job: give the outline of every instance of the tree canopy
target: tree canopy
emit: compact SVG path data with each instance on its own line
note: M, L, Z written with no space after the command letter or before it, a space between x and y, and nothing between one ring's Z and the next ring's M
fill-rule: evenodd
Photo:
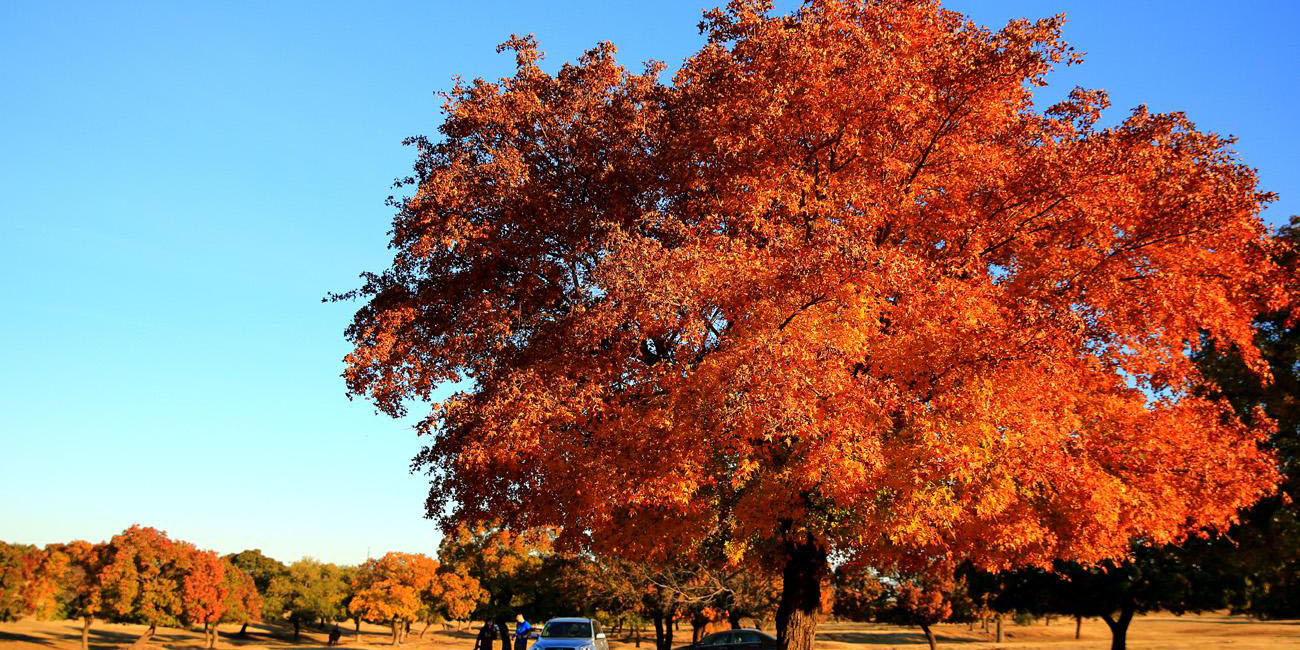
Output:
M1034 106L1032 92L1055 66L1080 60L1061 37L1062 16L986 29L930 0L810 0L791 15L775 15L765 1L738 1L704 16L707 43L665 84L660 64L628 73L605 43L549 75L531 37L506 42L518 65L512 78L458 84L447 94L438 138L413 137L418 154L407 197L394 200L393 263L344 296L364 299L349 330L348 389L395 417L445 383L463 382L464 389L434 403L419 427L431 440L414 462L433 477L427 512L447 525L500 520L515 528L552 528L561 546L660 559L712 539L737 563L751 553L782 569L781 639L799 649L809 648L830 552L885 568L968 561L989 569L1066 560L1088 563L1126 554L1133 538L1163 544L1205 527L1224 527L1279 480L1266 440L1272 423L1236 413L1191 356L1206 343L1235 348L1252 374L1269 374L1253 336L1252 318L1294 301L1295 274L1274 262L1278 245L1258 216L1267 195L1224 137L1198 130L1186 115L1137 109L1113 126L1102 127L1105 92L1080 88L1047 109Z

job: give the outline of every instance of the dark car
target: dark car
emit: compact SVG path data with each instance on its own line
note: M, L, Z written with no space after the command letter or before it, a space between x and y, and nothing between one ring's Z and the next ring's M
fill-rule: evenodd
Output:
M779 644L775 637L755 629L749 628L722 631L708 635L688 647L692 650L776 650Z

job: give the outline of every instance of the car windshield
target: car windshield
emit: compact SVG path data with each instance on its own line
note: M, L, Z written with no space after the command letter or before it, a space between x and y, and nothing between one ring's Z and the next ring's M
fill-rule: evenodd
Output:
M592 638L592 625L588 622L570 622L558 621L556 622L550 622L546 624L541 636L545 638Z

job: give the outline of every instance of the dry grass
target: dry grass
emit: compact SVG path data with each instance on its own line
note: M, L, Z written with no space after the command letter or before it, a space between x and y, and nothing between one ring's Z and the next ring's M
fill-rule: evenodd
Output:
M1129 632L1129 647L1135 650L1168 650L1226 648L1238 650L1260 650L1280 648L1300 648L1300 621L1263 622L1219 614L1178 616L1155 614L1136 618ZM1059 650L1108 649L1110 633L1100 620L1085 620L1080 641L1074 639L1074 620L1058 619L1050 625L1019 626L1005 622L1006 642L995 645L989 635L961 624L936 626L940 646L965 650L999 649L1032 650ZM920 649L926 646L919 629L885 625L846 623L825 623L819 628L817 650L859 650ZM80 629L75 621L50 622L24 621L15 623L0 623L0 647L15 650L78 650ZM223 626L219 647L223 650L306 650L325 647L327 634L320 630L304 628L301 641L295 644L289 640L291 630L273 626L250 626L248 637L235 636L238 626ZM403 650L470 650L474 642L471 630L443 630L435 628L419 639L413 631ZM90 638L92 650L110 650L130 646L143 630L143 626L95 623ZM161 627L149 646L156 648L199 650L203 647L201 632ZM348 626L340 626L345 631L341 648L389 648L387 628L364 624L359 641ZM611 650L636 650L632 638L611 639ZM653 638L643 639L640 648L653 650ZM677 637L689 641L689 627L678 631Z

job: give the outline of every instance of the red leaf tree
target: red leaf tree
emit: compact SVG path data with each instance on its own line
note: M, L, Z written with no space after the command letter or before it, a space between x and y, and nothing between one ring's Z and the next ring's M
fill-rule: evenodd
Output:
M531 38L511 39L518 70L508 79L458 84L447 96L439 139L418 138L411 196L395 202L392 264L349 295L365 300L348 331L347 386L395 417L442 385L463 381L464 390L435 402L420 428L432 437L415 462L433 476L428 512L445 523L503 521L517 528L557 527L559 546L661 559L710 540L735 562L754 554L783 574L777 632L787 648L811 649L830 552L882 568L923 558L993 568L1124 555L1135 536L1158 543L1228 522L1276 482L1273 458L1259 447L1268 427L1246 425L1220 400L1196 397L1207 382L1188 356L1206 341L1236 348L1263 375L1250 318L1288 303L1288 276L1269 259L1275 242L1257 215L1269 198L1223 137L1199 131L1186 116L1137 110L1111 128L1097 125L1106 94L1082 88L1043 111L1030 94L1056 64L1078 59L1060 37L1061 17L985 29L929 0L810 0L791 16L774 16L764 1L737 1L703 20L708 42L664 85L659 64L635 75L615 63L613 45L603 44L551 75Z
M216 625L222 620L227 608L230 594L226 574L227 569L233 569L213 551L201 551L187 544L177 544L183 576L182 581L182 596L183 618L189 625L202 625L206 648L214 648L217 638Z
M103 603L102 611L112 620L149 625L139 640L144 641L155 635L158 626L171 626L179 623L184 613L182 593L184 547L169 539L166 534L157 529L135 525L112 538L105 547L104 565L100 573L100 586Z

